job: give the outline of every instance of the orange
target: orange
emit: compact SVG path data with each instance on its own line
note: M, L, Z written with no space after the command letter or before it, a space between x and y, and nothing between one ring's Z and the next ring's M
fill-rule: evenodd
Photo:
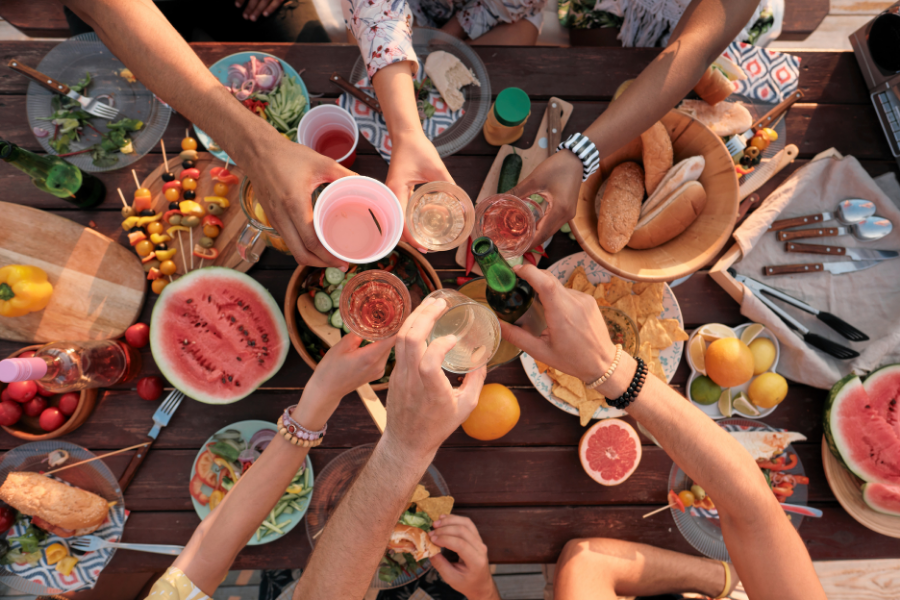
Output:
M517 399L510 389L501 384L493 383L484 385L477 405L471 414L462 424L464 431L472 438L483 441L494 440L504 436L512 430L519 420L520 414L520 409Z
M753 355L748 346L737 338L722 338L710 343L705 355L705 363L707 374L716 384L727 388L739 386L750 380L754 373L754 360Z

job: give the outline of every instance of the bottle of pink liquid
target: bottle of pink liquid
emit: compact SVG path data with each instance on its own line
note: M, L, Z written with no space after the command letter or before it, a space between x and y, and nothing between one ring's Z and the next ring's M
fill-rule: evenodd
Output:
M141 362L139 353L126 344L112 340L78 342L58 342L47 344L36 351L34 357L24 358L16 357L0 361L0 381L7 383L32 380L48 391L55 393L63 393L90 388L107 387L132 380L140 370Z

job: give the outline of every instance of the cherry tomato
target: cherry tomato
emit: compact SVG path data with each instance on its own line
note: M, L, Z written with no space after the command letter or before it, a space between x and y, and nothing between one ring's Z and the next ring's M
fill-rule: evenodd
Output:
M777 132L773 129L769 128L764 128L760 131L767 135L768 139L773 142L778 140L778 136Z
M35 351L28 351L19 355L18 358L27 358L34 357L36 353Z
M164 275L171 275L175 273L177 269L177 266L175 262L171 260L166 260L161 263L159 267L160 272Z
M154 246L152 242L148 240L142 240L135 246L135 250L138 255L144 257L148 256L154 250Z
M228 194L229 190L229 186L225 183L217 182L214 186L213 191L214 191L213 195L217 196L224 197Z
M137 199L141 197L150 198L152 197L152 192L147 188L143 187L137 189L134 194L134 198Z
M71 416L77 408L80 401L80 394L76 392L70 392L61 396L59 403L59 408L62 413L67 416Z
M750 146L758 148L760 152L764 151L768 147L769 143L768 139L762 136L754 136L750 141Z
M164 191L164 196L168 202L174 202L180 200L180 193L178 189L174 188L170 188Z
M149 376L141 379L137 382L137 391L139 396L143 399L150 401L155 401L162 395L163 389L163 380L157 376Z
M22 405L24 413L29 417L38 417L47 407L47 400L40 396L36 396Z
M0 404L0 425L8 427L13 425L19 421L23 412L22 405L11 401L2 401Z
M148 234L160 234L164 231L164 227L163 223L159 221L149 223L146 227Z
M198 146L197 142L194 138L190 137L185 137L181 142L181 146L182 150L196 150Z
M185 190L191 191L197 189L197 182L194 178L190 177L185 177L182 181L182 185Z
M7 389L10 399L16 402L23 403L30 401L37 393L37 384L33 381L21 381L8 384Z
M686 508L694 506L695 496L691 491L687 490L683 490L678 493L679 497Z
M56 407L51 407L45 409L40 415L39 420L39 424L42 429L47 432L55 431L65 423L66 419L65 415Z
M138 349L145 347L149 342L149 338L150 326L144 323L135 323L135 324L127 328L125 332L125 341L132 347Z
M51 397L55 395L55 393L48 390L44 388L39 384L37 384L37 394L43 397Z
M154 293L158 294L162 293L163 290L169 282L167 279L160 278L153 281L151 285L151 288Z
M4 401L2 402L8 401L12 402L13 401L11 397L9 396L9 392L7 388L3 387L5 388L0 392L0 401Z
M6 533L16 521L18 512L10 507L2 507L0 510L0 535L5 536Z
M220 229L214 225L208 224L203 226L203 230L204 236L215 239L220 235Z

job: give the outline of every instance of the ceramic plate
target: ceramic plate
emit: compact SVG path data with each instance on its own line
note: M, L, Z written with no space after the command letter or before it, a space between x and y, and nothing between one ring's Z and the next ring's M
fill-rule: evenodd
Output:
M565 284L575 267L582 266L590 283L594 285L610 281L613 275L594 261L585 253L581 252L569 256L550 266L547 270ZM551 391L553 383L550 377L544 373L540 373L534 359L524 352L520 358L525 372L537 390L556 407L570 414L578 415L578 409L552 395ZM668 381L674 376L681 358L685 342L677 342L660 352L660 360ZM665 283L663 297L663 312L659 315L660 319L677 319L683 330L684 324L682 315L674 294L669 286ZM625 414L623 410L604 407L600 406L594 414L593 419L601 419L621 416Z

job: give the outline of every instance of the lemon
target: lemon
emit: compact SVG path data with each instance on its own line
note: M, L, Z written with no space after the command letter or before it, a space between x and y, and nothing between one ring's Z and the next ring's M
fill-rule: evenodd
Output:
M258 222L268 227L271 227L263 209L262 205L257 202L253 205L254 215Z
M734 399L733 406L734 410L742 414L749 416L759 416L761 413L754 405L749 402L745 394L741 393Z
M711 405L718 401L723 389L706 376L697 376L691 384L690 391L691 398L699 404L706 405Z
M718 323L706 324L698 330L698 335L703 337L706 342L710 343L722 338L737 338L737 337L732 328Z
M769 370L772 366L775 360L777 351L773 342L767 338L759 338L749 343L749 348L753 356L754 366L754 375L759 375Z
M748 393L750 401L757 406L766 409L771 408L781 403L785 398L788 392L788 384L784 377L776 373L764 373L752 381L748 389Z
M764 325L756 323L754 323L745 328L741 335L740 340L745 343L749 345L752 341L758 337L761 332L765 329Z
M753 377L754 361L753 356L746 344L735 338L721 338L711 343L707 349L705 357L705 363L707 374L714 382L724 387L737 387L749 381Z
M626 80L619 86L614 94L613 99L614 100L618 99L628 88L635 79Z
M698 334L693 337L690 343L688 351L692 363L695 369L702 374L706 374L705 360L706 342L702 336Z
M724 417L732 417L733 413L733 409L731 393L730 389L726 388L719 397L718 402L718 409Z

